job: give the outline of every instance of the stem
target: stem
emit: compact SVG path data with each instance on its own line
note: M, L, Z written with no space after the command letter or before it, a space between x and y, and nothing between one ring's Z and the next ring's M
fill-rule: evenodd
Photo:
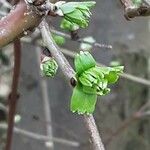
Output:
M84 115L84 121L86 125L86 127L88 130L90 134L91 138L91 140L94 150L105 150L104 146L100 137L100 135L96 125L95 122L93 115Z
M20 72L21 56L21 46L20 39L16 39L14 42L14 69L12 85L12 90L10 96L8 100L9 100L9 104L8 121L8 127L7 134L6 145L5 150L9 150L11 149L12 137L13 133L14 119L15 113L17 102L17 91L19 79Z
M102 48L112 49L112 46L111 45L103 44L96 42L92 42L94 43L85 40L82 38L80 38L73 41L75 41L81 43L83 43L93 46L93 47ZM51 32L57 35L64 37L68 39L73 40L71 37L70 35L60 31L52 29L50 29Z
M72 79L70 78L74 78L75 74L74 70L72 68L64 56L61 52L58 47L52 39L50 31L48 25L44 19L40 25L40 29L42 36L44 42L47 47L50 51L51 53L55 58L62 70L62 71L66 77L67 78L70 80ZM92 141L92 145L94 149L95 150L104 150L104 147L101 141L102 141L100 136L98 132L97 125L96 127L95 121L92 115L84 115L84 121L88 130Z
M10 12L7 16L3 17L0 21L0 48L8 44L18 37L23 36L25 31L30 31L39 24L42 18L43 17L38 14L36 14L36 12L31 8L27 7L26 3L24 1L20 1L16 6L15 9Z

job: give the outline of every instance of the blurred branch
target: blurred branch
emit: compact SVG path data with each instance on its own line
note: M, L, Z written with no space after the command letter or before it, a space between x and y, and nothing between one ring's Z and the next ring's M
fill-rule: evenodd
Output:
M14 127L14 132L18 134L20 134L24 136L28 136L27 137L42 141L45 141L43 142L51 140L54 142L70 146L77 147L80 145L78 142L74 141L69 141L71 140L61 138L53 137L50 139L50 137L35 133L28 131L18 128ZM0 129L4 129L7 130L7 126L6 124L2 124L1 122L0 127Z
M70 80L75 77L75 73L74 71L66 59L60 51L56 44L53 42L48 25L45 21L41 21L43 22L40 25L40 29L42 36L44 42L46 47L50 50L51 53L55 58L62 70L65 76ZM84 121L88 130L92 141L92 145L94 149L95 150L104 150L104 147L99 134L97 127L95 123L95 121L92 115L84 115Z
M110 137L106 140L105 144L109 144L113 139L114 138L118 136L120 134L127 128L128 128L130 124L131 124L137 120L138 120L148 115L145 115L145 113L148 112L144 110L150 106L150 102L148 100L148 102L140 107L138 111L134 112L130 117L126 119L116 131L112 133Z
M5 0L1 0L0 3L4 6L10 9L12 8L11 4L7 1Z
M8 114L8 127L7 134L6 145L5 150L10 150L12 141L13 130L14 122L14 118L16 109L18 93L17 94L19 78L20 73L21 59L21 44L20 39L16 39L14 42L14 69L12 85L12 90L8 98L9 107Z
M134 18L140 16L150 16L150 5L149 3L145 3L145 0L143 0L140 6L138 7L137 7L133 4L132 0L120 0L124 7L125 12L125 16L127 20L131 20L129 19Z
M74 40L80 43L83 43L88 44L94 47L103 48L112 49L112 46L110 45L105 44L101 44L97 42L92 43L84 40L85 39L80 38L78 39ZM71 35L58 31L59 30L50 29L51 32L55 34L66 38L72 40Z
M6 112L8 111L7 107L1 103L0 104L0 109Z

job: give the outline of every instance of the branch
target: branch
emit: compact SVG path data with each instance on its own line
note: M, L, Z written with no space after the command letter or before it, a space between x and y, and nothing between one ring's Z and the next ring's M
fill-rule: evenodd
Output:
M18 134L20 134L29 138L36 139L34 140L45 141L43 142L51 140L54 142L66 145L75 147L79 147L80 144L78 142L74 141L69 141L71 140L55 137L51 137L51 139L47 136L42 135L40 134L34 133L30 131L28 131L15 127L14 128L14 132ZM5 124L0 124L0 129L7 129L7 125Z
M95 121L93 117L93 115L84 115L84 121L86 125L86 129L87 128L89 132L91 137L91 141L94 148L94 150L105 150L104 146L100 137L100 136L99 132L95 123Z
M9 103L8 120L8 128L7 133L6 146L5 150L10 150L12 141L13 130L14 122L14 118L16 109L17 101L17 95L18 97L17 93L19 78L20 73L21 57L21 44L19 39L16 39L14 43L14 69L12 85L12 90L8 99Z
M94 47L103 48L112 49L112 46L110 45L105 44L101 44L97 42L92 43L84 40L85 39L80 38L78 39L74 40L80 43L83 43L88 44ZM56 30L52 29L50 29L51 32L55 34L66 38L72 40L72 39L70 35Z
M62 71L66 77L67 78L70 80L75 77L75 73L74 71L66 59L57 46L52 39L52 38L48 25L44 20L40 25L40 29L42 36L44 42L47 47L50 51L51 53L55 58L62 70ZM84 121L88 130L92 141L92 145L94 149L95 150L104 150L104 147L101 141L101 138L98 131L97 127L95 123L95 121L92 115L84 115Z
M125 16L127 20L131 20L129 19L141 16L150 16L150 7L149 3L144 4L143 2L145 1L143 0L142 4L138 7L135 7L132 1L133 0L120 0L124 7L125 12Z
M58 47L54 42L52 36L51 36L49 28L46 22L45 21L41 21L43 22L40 25L40 29L42 36L45 46L49 49L51 53L55 58L57 62L62 70L62 71L66 77L66 78L71 80L71 79L75 77L75 73L73 69L72 69L70 65L64 56L61 52Z
M30 31L39 24L42 18L42 16L41 16L34 11L32 9L34 8L27 7L26 3L24 1L20 1L16 6L15 9L10 12L7 16L3 17L0 21L0 48L8 44L18 37L23 36L26 31L30 30Z

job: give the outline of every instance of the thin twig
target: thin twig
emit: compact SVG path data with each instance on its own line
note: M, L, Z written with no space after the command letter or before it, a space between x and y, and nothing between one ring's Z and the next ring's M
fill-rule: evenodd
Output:
M64 74L69 80L73 77L75 76L74 70L72 68L66 59L61 52L52 39L52 37L47 23L45 22L47 21L43 21L40 25L40 29L44 42L47 47L51 52L51 53L55 58L62 70ZM97 127L95 123L95 121L92 115L84 115L84 121L88 130L92 141L92 145L94 149L95 150L104 150L104 147L101 141L101 138L99 134L98 133Z
M40 77L40 84L42 96L43 105L44 109L45 118L46 122L53 122L52 121L51 117L51 113L50 106L48 93L47 84L46 80L42 77ZM52 124L53 123L49 124L46 123L47 136L50 138L48 139L52 139L53 136L52 131ZM40 52L41 50L38 46L36 50L37 56L38 64L40 67ZM52 141L49 140L48 142L51 147L51 149L53 149L53 145L54 145ZM40 68L39 70L39 75L41 75Z
M93 115L84 115L84 121L86 125L86 129L87 128L89 132L91 137L91 141L94 148L94 150L105 150L104 147L104 146L100 137L100 136L99 132L95 123L95 121L93 117Z
M112 49L112 46L110 45L105 44L101 44L97 42L92 43L84 40L85 39L80 38L76 40L74 40L80 43L83 43L88 44L95 47L102 48ZM51 32L56 34L57 35L64 37L68 39L72 40L72 39L70 35L57 30L51 29L50 30Z
M8 121L8 127L7 134L6 145L5 150L10 150L12 141L13 130L14 122L14 118L16 109L17 101L17 93L19 78L20 73L21 57L21 46L20 39L16 39L14 43L14 69L12 85L12 90L8 99L9 103Z
M1 103L0 104L0 109L6 112L8 111L7 107Z
M14 132L16 133L27 137L30 138L37 140L46 142L47 141L52 140L52 141L57 143L66 145L68 146L79 147L80 144L78 142L69 140L67 139L55 137L52 137L51 139L47 136L36 133L34 133L30 131L26 131L26 130L15 127L14 128ZM4 129L5 130L7 129L7 125L5 124L0 124L0 129Z

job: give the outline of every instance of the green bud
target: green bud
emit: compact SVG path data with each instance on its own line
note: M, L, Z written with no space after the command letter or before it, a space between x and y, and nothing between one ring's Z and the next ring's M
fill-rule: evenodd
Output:
M89 52L86 52L80 51L80 54L77 54L75 57L75 62L74 60L75 65L75 69L77 73L77 75L79 75L83 73L85 71L93 67L95 67L96 63L96 62L92 56Z
M64 23L64 19L61 23L61 28L73 31L73 27L76 26L84 28L88 26L88 24L91 13L90 11L91 7L95 5L95 2L91 1L87 2L71 2L65 3L61 5L60 5L58 9L60 9L62 12L64 16L65 21L65 25ZM67 21L69 22L66 22Z
M45 58L43 59L41 64L40 67L43 75L47 77L54 77L56 73L58 68L58 64L57 63L54 59L54 58L47 57L43 57Z

